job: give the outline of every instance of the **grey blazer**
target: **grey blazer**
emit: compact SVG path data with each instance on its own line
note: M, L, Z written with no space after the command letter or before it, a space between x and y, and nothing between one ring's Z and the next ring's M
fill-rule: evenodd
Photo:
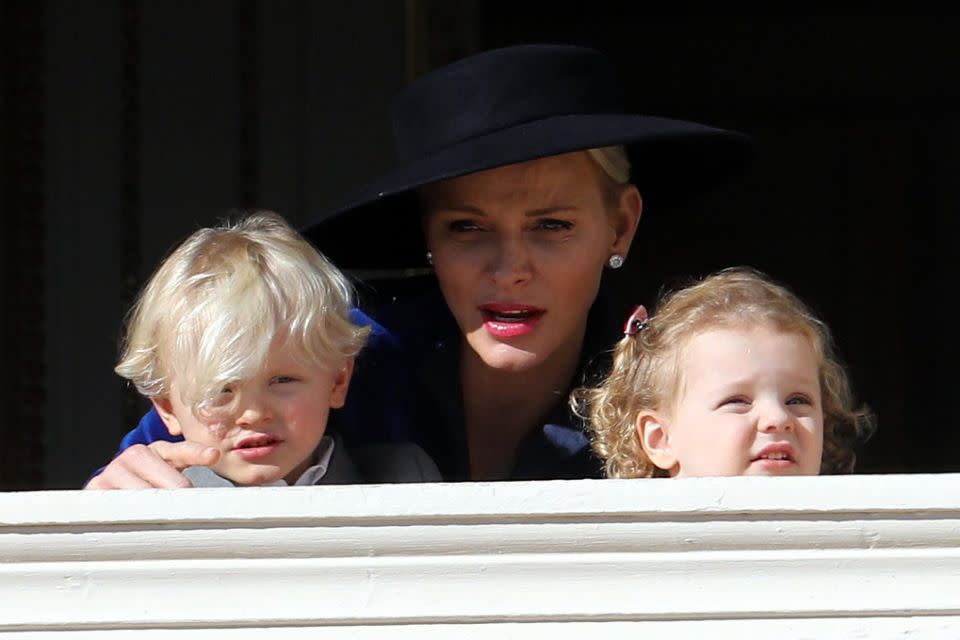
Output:
M313 484L319 485L412 483L441 481L442 477L434 461L417 444L407 443L370 445L349 450L345 447L341 438L334 436L334 451L329 461L326 473ZM229 487L236 486L233 482L220 476L208 467L191 466L181 472L197 487Z

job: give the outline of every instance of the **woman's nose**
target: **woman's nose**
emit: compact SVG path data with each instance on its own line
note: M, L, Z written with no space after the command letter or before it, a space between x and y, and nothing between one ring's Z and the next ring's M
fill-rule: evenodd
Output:
M499 286L514 286L525 282L530 279L533 270L530 258L529 248L522 237L509 237L499 239L491 258L490 271L495 282Z

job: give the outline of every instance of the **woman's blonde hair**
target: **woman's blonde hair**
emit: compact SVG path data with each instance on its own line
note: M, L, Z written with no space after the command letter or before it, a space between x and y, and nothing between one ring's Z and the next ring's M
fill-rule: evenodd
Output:
M587 153L613 182L619 185L624 185L630 182L630 163L624 146L620 145L614 146L587 149Z
M356 325L349 319L354 292L346 277L290 226L282 217L271 211L256 211L234 223L197 230L166 258L143 289L129 313L122 356L114 371L134 383L139 392L149 398L169 396L173 377L184 402L196 412L210 406L227 385L248 379L261 370L275 339L292 345L306 364L337 368L363 347L370 329Z
M866 407L855 408L847 373L835 354L830 331L796 295L755 269L740 267L722 270L691 285L662 297L656 312L641 330L620 340L615 347L612 370L605 380L597 386L577 388L571 396L571 405L576 413L589 421L594 450L604 462L607 476L620 478L661 476L642 448L636 428L636 418L642 410L663 410L674 401L682 383L680 364L683 349L692 337L706 330L721 327L738 328L763 326L804 336L810 341L818 362L824 417L824 446L821 473L851 473L855 462L853 445L870 436L874 426L873 416Z
M586 152L600 170L601 187L606 204L611 209L616 209L621 194L626 186L630 184L630 164L624 145L590 148Z

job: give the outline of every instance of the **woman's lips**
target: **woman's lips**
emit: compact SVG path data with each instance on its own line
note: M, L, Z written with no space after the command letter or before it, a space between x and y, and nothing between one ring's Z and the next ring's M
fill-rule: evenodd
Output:
M485 329L493 336L497 338L509 338L523 335L532 331L537 325L546 313L544 309L530 305L518 304L489 303L479 306L480 313L483 319Z
M255 460L269 456L277 450L283 441L279 438L269 435L258 435L256 436L250 436L243 439L233 447L232 451L243 459L248 461Z

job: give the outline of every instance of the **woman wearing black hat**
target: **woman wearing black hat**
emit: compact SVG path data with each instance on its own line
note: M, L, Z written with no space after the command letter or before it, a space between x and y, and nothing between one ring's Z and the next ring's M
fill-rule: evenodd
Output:
M472 56L427 74L404 89L394 102L393 123L399 160L397 168L305 227L304 232L337 266L372 268L433 265L439 286L427 295L379 309L373 342L362 355L346 406L331 421L349 444L403 440L417 442L434 458L447 480L596 478L602 471L577 420L567 411L566 396L592 366L601 367L621 322L605 315L601 278L604 268L618 269L626 258L642 211L673 203L720 183L751 156L747 137L694 123L625 113L609 61L597 51L573 46L527 45L495 50ZM203 463L200 452L188 444L159 444L114 458L94 486L127 486L130 476L159 487L183 484L174 468ZM149 415L122 444L149 443L166 430L151 431ZM362 249L371 232L389 241L392 251L373 254Z

